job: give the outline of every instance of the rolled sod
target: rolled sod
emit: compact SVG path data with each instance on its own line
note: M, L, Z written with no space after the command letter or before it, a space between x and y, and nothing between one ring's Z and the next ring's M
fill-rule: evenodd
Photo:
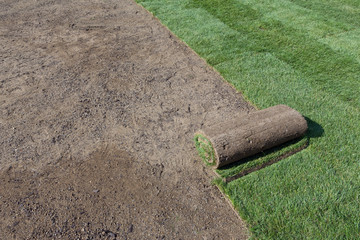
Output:
M302 136L307 132L307 123L303 116L295 110L285 105L278 105L266 109L252 112L245 114L239 115L231 119L205 126L204 128L195 133L195 145L199 154L204 160L206 164L219 168L256 154Z

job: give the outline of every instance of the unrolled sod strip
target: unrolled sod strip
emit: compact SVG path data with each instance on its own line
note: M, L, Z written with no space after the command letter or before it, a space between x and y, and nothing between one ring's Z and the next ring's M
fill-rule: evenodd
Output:
M256 154L263 151L282 144L286 142L303 136L307 130L307 123L303 116L295 110L285 105L278 105L266 109L252 112L247 114L239 115L229 120L209 125L195 133L195 144L200 156L204 159L207 164L218 168Z

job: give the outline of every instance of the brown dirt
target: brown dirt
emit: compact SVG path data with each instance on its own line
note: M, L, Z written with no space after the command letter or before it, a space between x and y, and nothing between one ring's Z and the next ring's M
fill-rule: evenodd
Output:
M207 121L223 118L233 112L253 110L232 87L224 83L223 79L147 12L130 0L88 1L5 0L0 2L0 204L0 239L244 239L248 236L246 228L216 188L210 184L212 175L203 165L194 148L192 140L193 134Z

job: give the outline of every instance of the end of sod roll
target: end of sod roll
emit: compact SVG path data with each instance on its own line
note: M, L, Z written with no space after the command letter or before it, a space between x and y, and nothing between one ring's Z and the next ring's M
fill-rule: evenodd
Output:
M199 155L203 160L207 166L213 166L215 165L217 160L216 161L215 151L210 140L200 131L196 133L195 134L194 138L195 146Z

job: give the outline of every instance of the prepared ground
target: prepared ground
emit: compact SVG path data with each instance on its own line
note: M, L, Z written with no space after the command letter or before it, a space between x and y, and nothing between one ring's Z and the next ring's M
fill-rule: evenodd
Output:
M87 1L45 1L4 0L0 2L0 223L0 239L246 239L248 234L244 225L216 188L210 184L212 173L206 168L197 155L192 140L194 132L206 121L214 121L237 112L254 110L249 104L212 69L191 50L176 38L149 13L131 0Z

